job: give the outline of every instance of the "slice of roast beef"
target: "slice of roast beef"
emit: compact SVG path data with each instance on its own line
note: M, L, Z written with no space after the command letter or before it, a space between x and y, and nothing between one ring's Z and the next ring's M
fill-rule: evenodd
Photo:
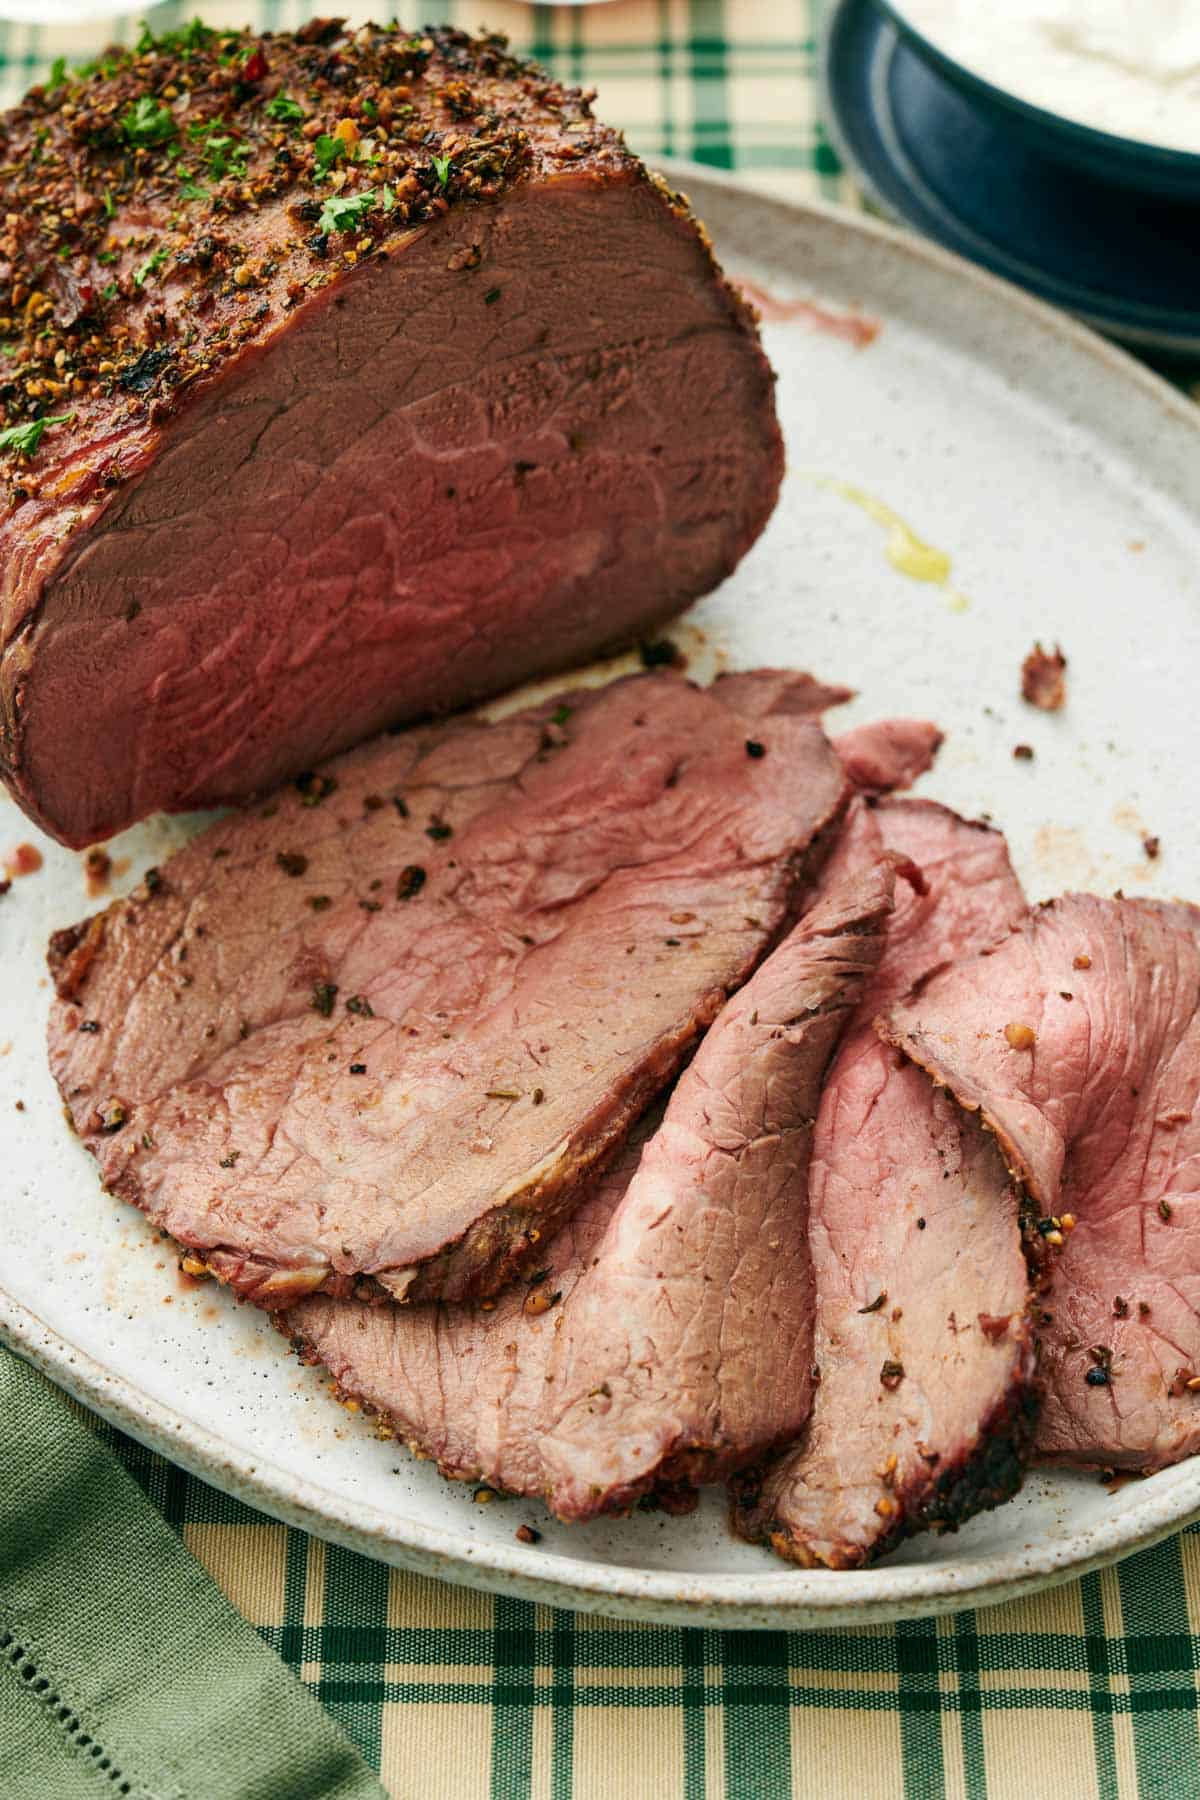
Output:
M0 771L27 812L62 841L81 846L155 810L199 807L263 791L391 723L457 707L630 641L723 580L753 542L773 508L783 467L771 378L748 305L721 277L702 229L677 197L592 116L589 97L508 56L501 38L330 23L290 36L189 30L135 51L112 51L89 77L71 71L2 118L0 279L12 296L3 424L27 429L9 448L0 519Z
M1200 1450L1200 909L1180 904L1069 895L1032 911L993 956L948 970L885 1015L886 1035L991 1126L1010 1165L1042 1208L1052 1244L1061 1241L1040 1319L1046 1398L1036 1446L1047 1457L1085 1464L1151 1470Z
M822 1079L829 1059L878 960L895 877L886 859L832 891L772 954L711 1027L632 1171L630 1156L601 1183L554 1242L533 1286L508 1291L489 1304L371 1307L321 1296L302 1302L284 1316L283 1326L420 1453L435 1456L443 1472L544 1499L568 1521L623 1511L655 1486L712 1481L801 1429L811 1400L812 1280L806 1229L806 1173Z
M723 682L703 691L672 674L647 675L563 697L491 725L475 720L382 738L202 833L129 899L54 941L51 958L58 994L50 1022L51 1063L76 1127L113 1192L130 1199L243 1293L270 1307L323 1287L343 1292L363 1278L399 1296L457 1298L498 1288L576 1204L587 1182L785 924L813 840L843 807L845 775L817 722L787 710L785 685L764 674L783 709L748 720L722 702ZM730 690L740 708L750 686L743 676Z
M1033 1351L1017 1195L989 1136L878 1039L873 1014L924 971L993 941L1024 908L1002 836L926 801L902 800L855 806L826 878L885 849L915 865L913 886L901 885L882 963L830 1072L820 1106L809 1185L810 1231L817 1301L814 1361L820 1376L807 1433L800 1444L740 1483L735 1516L741 1532L801 1564L852 1568L875 1558L914 1530L951 1525L1014 1492L1031 1426Z
M862 793L880 795L908 788L930 768L943 741L943 735L939 728L928 721L900 718L873 722L850 729L836 738L834 744L852 782Z

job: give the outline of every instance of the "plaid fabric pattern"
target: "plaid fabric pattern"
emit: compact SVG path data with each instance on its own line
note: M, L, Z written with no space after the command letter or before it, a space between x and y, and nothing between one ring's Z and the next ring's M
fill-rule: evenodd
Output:
M1015 1800L1196 1800L1200 1793L1197 1673L1200 1650L1200 1526L1110 1569L1023 1601L939 1620L804 1632L724 1632L635 1625L459 1589L392 1569L265 1519L97 1422L97 1429L238 1607L319 1697L400 1800Z
M401 1800L944 1800L1200 1800L1197 1670L1200 1651L1200 1530L1032 1600L938 1621L820 1632L736 1633L637 1626L474 1593L389 1569L263 1518L95 1421L95 1425L236 1605L320 1698ZM679 156L743 174L785 196L853 197L817 120L812 72L819 0L625 0L584 9L442 0L425 9L467 27L485 18L565 79L599 86L605 116L622 124L641 153ZM139 30L136 14L94 25L0 25L0 98L11 100L61 55L79 58ZM216 0L199 8L209 22L287 27L311 15L305 0ZM170 2L147 12L157 31L185 20L197 7Z

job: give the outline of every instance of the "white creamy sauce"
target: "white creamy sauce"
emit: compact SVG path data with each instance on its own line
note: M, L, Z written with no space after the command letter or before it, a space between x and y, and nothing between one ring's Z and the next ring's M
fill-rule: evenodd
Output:
M1086 126L1161 147L1200 153L1200 0L895 0L896 8L933 46L977 76L1029 103Z

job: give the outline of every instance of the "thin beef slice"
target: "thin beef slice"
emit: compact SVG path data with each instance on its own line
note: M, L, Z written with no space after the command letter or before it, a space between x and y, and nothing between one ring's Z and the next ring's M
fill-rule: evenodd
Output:
M1036 1446L1044 1457L1088 1465L1153 1471L1200 1450L1200 1343L1200 909L1176 903L1069 895L1033 910L993 957L948 970L885 1015L886 1035L992 1128L1010 1166L1042 1208L1056 1250L1039 1324L1046 1395Z
M266 790L391 724L453 709L633 641L725 579L773 511L784 462L770 374L748 303L723 278L689 207L593 117L589 96L510 56L501 37L315 20L293 35L187 29L107 55L88 76L72 69L0 118L0 276L7 303L0 515L0 774L31 818L66 843L82 847L154 811L204 807Z
M819 1377L809 1429L799 1444L739 1484L734 1517L741 1533L802 1564L852 1568L873 1560L914 1530L957 1522L1014 1491L1031 1425L1033 1353L1016 1193L987 1133L879 1040L871 1025L875 1012L926 970L993 941L1021 911L1024 903L1001 836L929 802L902 800L855 807L826 879L885 848L908 862L917 886L901 885L882 963L830 1072L820 1106L809 1186L810 1232L817 1296L814 1360Z
M813 719L785 710L748 719L722 702L722 682L705 692L672 674L652 674L565 696L492 725L475 720L385 738L327 766L260 806L216 823L108 912L54 939L50 1060L75 1125L110 1190L132 1201L246 1296L274 1307L321 1288L454 1298L497 1289L577 1203L587 1182L784 925L812 841L839 813L846 789L842 767ZM753 690L741 676L730 698Z
M282 1326L332 1371L343 1391L364 1401L420 1453L435 1457L444 1473L544 1498L557 1516L574 1521L623 1510L652 1488L714 1480L800 1429L811 1399L812 1280L805 1224L806 1175L821 1081L832 1052L877 963L895 877L886 859L830 893L766 961L711 1027L632 1171L632 1155L608 1173L553 1244L533 1285L509 1290L488 1305L374 1306L322 1297L303 1301L283 1317Z

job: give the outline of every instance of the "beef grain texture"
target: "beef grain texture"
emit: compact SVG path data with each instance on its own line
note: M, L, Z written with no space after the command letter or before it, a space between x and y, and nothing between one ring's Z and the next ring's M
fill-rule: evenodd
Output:
M774 506L783 465L771 375L746 301L726 283L691 212L592 114L588 98L505 54L502 40L437 29L420 37L372 26L346 34L222 38L113 57L113 73L65 81L1 118L4 287L33 296L12 329L29 329L16 372L43 385L39 408L58 420L30 457L12 452L0 505L0 773L31 818L66 843L81 847L159 809L188 810L261 792L393 723L455 708L633 641L724 580L756 538ZM24 383L15 383L5 423L28 417ZM298 106L303 125L270 115L273 98ZM318 158L344 145L331 187ZM214 178L221 154L246 166Z
M1070 895L1030 912L1017 931L990 959L949 970L886 1015L885 1033L990 1125L1010 1165L1048 1216L1077 1220L1054 1257L1039 1328L1046 1395L1036 1446L1045 1457L1079 1464L1154 1470L1200 1450L1200 1395L1186 1385L1200 1373L1200 910L1181 904Z
M741 1533L802 1564L847 1568L870 1562L907 1535L935 1523L949 1526L1014 1492L1031 1426L1033 1350L1016 1194L988 1134L880 1041L871 1025L875 1012L930 968L993 941L1024 908L1002 837L927 801L885 801L873 809L857 802L824 879L832 881L886 849L907 864L918 888L901 883L882 963L829 1074L821 1102L809 1182L810 1237L816 1285L815 1363L820 1372L808 1432L799 1445L739 1482L735 1518Z
M561 697L492 725L474 719L379 739L196 838L132 897L54 940L50 1061L75 1125L111 1191L132 1201L242 1293L271 1308L321 1288L349 1292L361 1277L396 1296L457 1298L498 1288L578 1202L585 1185L783 927L813 838L841 812L844 770L815 721L786 709L790 686L768 671L762 679L786 710L748 719L722 702L723 682L703 691L672 674L646 675ZM755 691L744 675L728 691L736 704Z
M536 1285L503 1293L489 1311L474 1305L377 1308L318 1296L284 1314L283 1326L332 1371L343 1391L367 1402L418 1452L435 1457L444 1473L543 1498L558 1516L572 1522L626 1509L655 1486L713 1481L801 1429L811 1401L812 1281L806 1230L805 1188L814 1121L826 1064L878 961L895 877L886 859L838 887L793 930L713 1023L635 1166L633 1156L601 1182L551 1247Z

